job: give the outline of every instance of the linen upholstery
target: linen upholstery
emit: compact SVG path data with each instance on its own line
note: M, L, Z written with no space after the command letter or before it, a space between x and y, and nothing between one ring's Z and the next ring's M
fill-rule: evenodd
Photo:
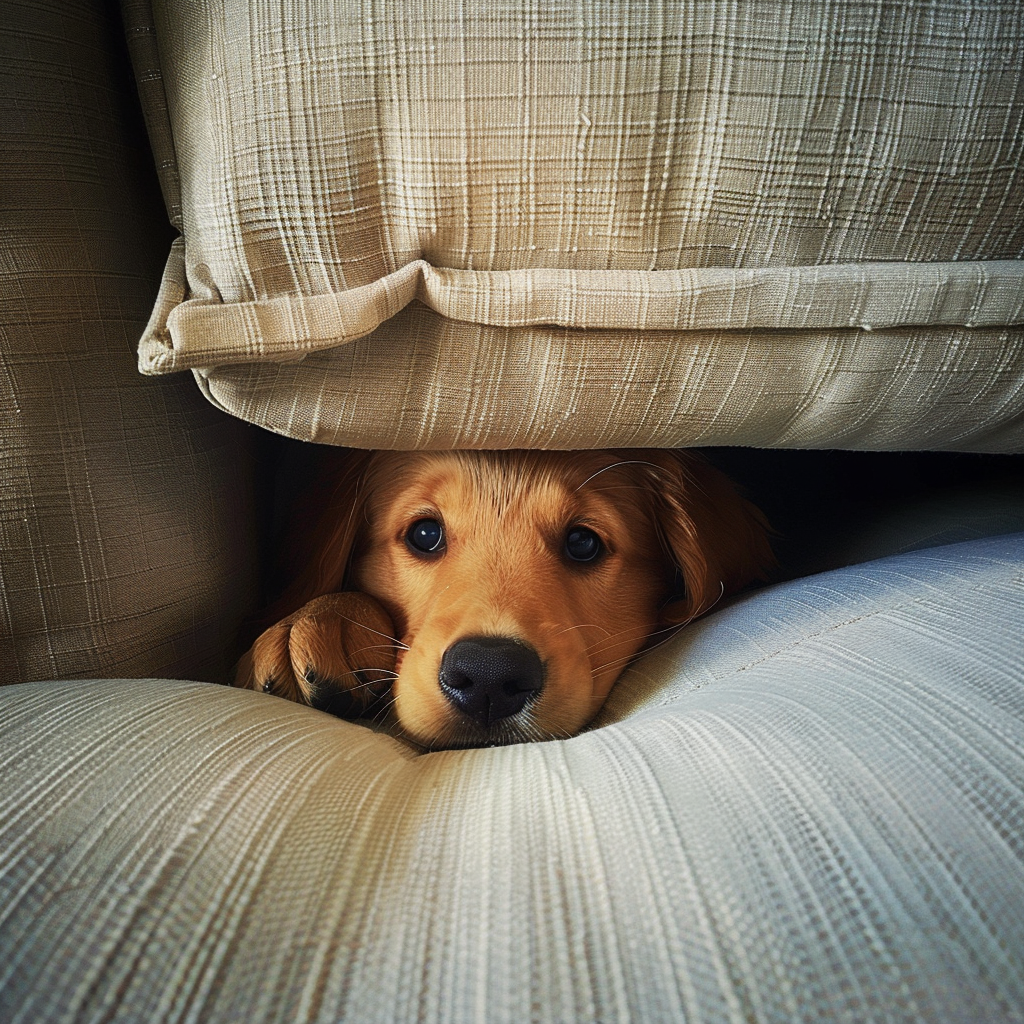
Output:
M433 1021L1020 1021L1024 1013L1024 835L1024 651L1019 642L1024 586L1024 534L915 552L768 588L700 621L639 662L616 688L597 728L567 741L420 756L397 740L264 695L190 683L131 680L18 686L0 692L0 1017L11 1024L33 1021Z
M3 263L0 267L0 683L79 676L156 674L210 679L229 668L237 623L252 608L256 579L252 439L245 426L213 411L182 379L146 380L138 376L132 350L156 293L168 232L123 48L122 26L107 4L72 0L58 5L31 2L4 5L0 70L0 196Z
M160 294L138 353L147 374L192 368L205 394L219 407L293 437L369 447L672 445L713 444L1020 450L1024 367L1023 71L1024 13L1015 0L980 2L781 0L768 4L560 2L535 7L510 0L467 7L461 2L252 5L242 2L131 0L125 11L169 209L183 236L171 249Z

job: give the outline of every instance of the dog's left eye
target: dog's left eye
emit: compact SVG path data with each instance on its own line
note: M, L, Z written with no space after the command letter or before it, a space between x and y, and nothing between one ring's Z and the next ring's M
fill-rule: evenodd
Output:
M444 530L440 522L431 518L425 518L417 521L407 530L406 539L407 543L414 552L426 554L437 554L444 548L445 542Z
M602 548L601 540L593 530L582 526L573 526L567 533L565 543L565 551L569 558L578 562L591 562L600 554Z

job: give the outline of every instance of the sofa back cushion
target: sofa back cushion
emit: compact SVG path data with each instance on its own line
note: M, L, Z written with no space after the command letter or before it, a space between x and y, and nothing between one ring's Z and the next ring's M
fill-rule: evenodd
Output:
M231 411L293 436L376 447L738 444L1003 449L1020 447L1024 222L1022 11L1012 0L990 0L968 11L921 2L871 4L802 0L727 8L659 2L619 8L562 0L539 11L525 4L324 5L303 1L283 7L154 1L131 6L131 29L169 206L183 236L170 255L163 291L139 351L145 373L193 368L209 398Z
M135 99L116 12L100 0L65 0L57 12L37 3L7 4L4 13L5 59L0 64L0 108L10 113L0 130L0 202L3 206L4 262L0 278L0 683L86 676L152 674L214 680L229 676L239 624L253 609L258 593L253 434L257 432L210 409L186 379L145 380L136 373L131 344L143 328L159 281L168 232Z

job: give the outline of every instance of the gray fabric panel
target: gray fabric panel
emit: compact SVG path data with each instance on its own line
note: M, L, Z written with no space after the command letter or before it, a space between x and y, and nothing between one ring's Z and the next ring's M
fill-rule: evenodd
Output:
M516 1021L1021 1021L1024 1012L1024 836L1020 820L1024 786L1024 534L909 554L768 589L711 616L640 662L615 692L601 727L566 742L420 756L390 737L258 694L185 683L131 681L20 686L0 692L0 1014L10 1024L41 1021Z
M120 23L108 3L77 2L4 4L0 104L5 113L0 152L3 264L0 268L0 683L42 678L153 673L208 678L223 670L239 619L249 609L255 578L251 438L242 425L210 409L187 380L153 381L138 377L132 348L153 302L169 234L123 55Z

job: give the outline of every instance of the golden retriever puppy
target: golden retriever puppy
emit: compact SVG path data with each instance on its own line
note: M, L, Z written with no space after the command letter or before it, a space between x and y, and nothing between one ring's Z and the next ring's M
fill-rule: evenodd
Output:
M429 749L493 745L572 736L593 718L628 661L657 638L707 611L723 597L762 577L773 562L763 519L722 474L691 453L659 450L598 451L410 452L353 453L324 508L305 564L274 615L288 613L262 634L239 664L236 683L338 713L359 713L386 704L404 735Z

